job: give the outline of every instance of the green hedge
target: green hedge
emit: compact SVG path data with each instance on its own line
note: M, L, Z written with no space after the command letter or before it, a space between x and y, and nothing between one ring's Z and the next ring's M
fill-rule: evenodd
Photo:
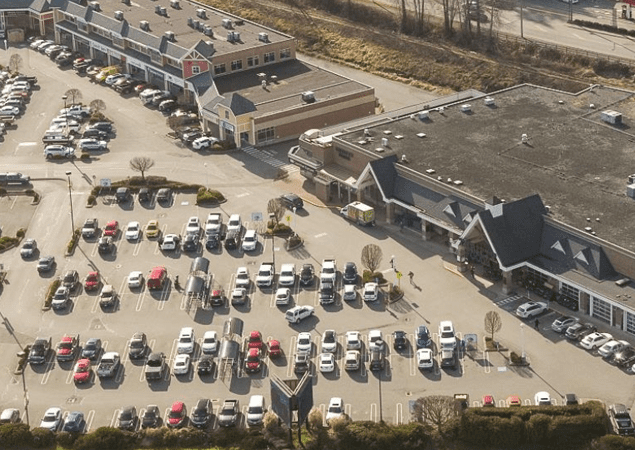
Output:
M197 193L197 199L196 201L197 205L213 204L217 204L225 201L225 197L218 191L208 189L201 187Z
M190 184L167 180L165 177L151 177L147 176L144 181L141 177L134 177L124 180L113 182L110 187L103 187L97 186L92 189L90 195L96 197L100 195L114 195L118 188L123 187L127 187L134 193L138 192L141 188L147 187L156 189L165 188L170 188L176 191L197 192L204 187L198 184Z
M52 303L52 300L56 290L60 287L61 283L61 279L55 279L50 285L45 298L44 307L46 308L50 308Z
M5 236L4 237L0 237L0 250L4 250L15 246L19 243L19 239L15 237Z
M0 448L7 449L13 449L18 447L29 446L32 444L32 434L27 424L20 423L18 424L10 424L0 425Z

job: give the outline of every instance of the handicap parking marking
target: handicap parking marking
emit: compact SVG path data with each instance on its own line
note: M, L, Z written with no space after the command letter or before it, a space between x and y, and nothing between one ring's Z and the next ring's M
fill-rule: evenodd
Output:
M496 305L500 307L502 307L502 305L506 305L510 303L518 302L520 300L524 300L524 297L518 294L514 294L514 295L509 296L495 302L493 303Z

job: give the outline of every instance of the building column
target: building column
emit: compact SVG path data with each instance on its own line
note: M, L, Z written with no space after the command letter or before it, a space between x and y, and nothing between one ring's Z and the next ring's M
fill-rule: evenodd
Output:
M513 290L512 281L512 271L510 270L508 271L504 271L502 272L503 276L503 282L502 291L504 294L508 294Z
M466 249L464 244L462 241L458 244L456 253L457 257L457 270L462 273L467 271L469 265L466 260ZM453 233L450 237L450 243L453 239L452 240ZM458 239L457 235L454 240ZM450 245L450 251L452 248Z
M425 241L431 240L432 236L432 232L429 230L430 226L428 222L424 219L421 220L422 235L422 239Z
M390 224L393 222L394 210L394 204L392 203L386 203L386 223Z

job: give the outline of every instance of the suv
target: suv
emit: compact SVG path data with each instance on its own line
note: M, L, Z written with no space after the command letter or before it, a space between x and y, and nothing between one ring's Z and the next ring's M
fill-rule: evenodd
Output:
M82 228L82 236L86 239L93 238L97 235L98 231L98 222L96 218L90 218L86 220Z
M284 206L291 210L296 209L303 209L303 200L299 196L295 194L290 193L280 196L280 200Z
M631 436L635 435L635 428L633 424L632 420L627 408L622 404L614 404L609 407L609 417L615 431L619 435L627 436Z
M71 291L75 289L78 286L79 282L79 275L77 271L75 270L68 270L65 274L62 280L62 286L66 287L67 288Z
M192 411L190 419L191 424L195 427L205 427L208 423L211 417L212 409L211 401L208 399L199 399L195 407Z
M383 370L385 366L385 357L383 349L373 349L370 353L370 358L369 367L371 371Z
M452 321L441 321L439 325L439 341L441 348L446 348L452 350L456 347L456 338Z
M61 145L48 145L44 150L44 156L47 158L58 157L71 158L75 155L75 150L74 148Z
M226 236L224 245L227 250L234 250L238 248L239 247L240 239L240 231L235 229L230 229L232 230L229 230Z
M99 302L100 306L104 308L113 307L116 303L117 295L112 285L104 285L99 296Z
M441 352L441 367L444 368L457 369L458 363L457 353L455 349L443 348Z
M129 345L129 355L131 359L136 359L140 358L144 356L148 347L147 342L147 338L144 332L137 332L131 337Z
M130 189L126 187L122 187L118 188L115 194L115 198L117 203L125 203L130 200L131 196Z

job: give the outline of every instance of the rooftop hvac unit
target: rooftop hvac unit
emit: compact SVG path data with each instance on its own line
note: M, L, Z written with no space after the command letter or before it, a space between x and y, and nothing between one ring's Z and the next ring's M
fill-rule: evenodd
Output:
M495 106L495 102L494 98L490 97L486 97L484 100L484 104L487 106Z
M172 31L166 31L164 34L167 40L174 42L175 40L175 33Z
M213 30L211 26L207 25L205 25L203 31L203 33L207 36L213 36Z
M269 33L261 32L260 32L258 36L258 40L265 43L269 41L268 34Z
M428 169L427 168L426 173L430 175L435 173L437 172L433 169Z
M368 128L365 128L363 132L364 134L364 136L371 136L370 131Z
M91 0L90 5L94 11L101 11L100 3L97 1L92 1Z
M130 0L121 0L122 3L128 6L130 6Z
M266 89L267 85L267 81L263 79L261 82L261 85L263 89Z
M194 29L199 30L201 28L202 24L199 20L193 19L193 25L192 25Z
M521 137L521 142L526 144L527 142L528 144L529 139L527 134L522 134Z
M124 13L121 11L115 11L114 14L114 18L118 20L122 21L124 17Z
M144 31L149 31L150 29L150 25L148 21L140 21L140 29Z
M194 21L192 17L188 17L187 21L187 25L190 27L193 27L194 25Z
M272 75L270 78L271 82L273 83L277 83L278 78L277 75Z
M167 8L163 7L160 7L160 15L165 16L167 16Z
M461 105L461 111L465 113L471 112L471 105L469 104L463 104L465 105Z
M416 136L420 138L425 138L426 136L426 134L424 133L417 133L417 135Z
M301 95L302 100L307 103L314 103L316 99L315 100L315 96L314 92L310 91L305 91L307 92L303 92Z
M222 26L227 29L232 29L232 21L231 19L225 18L226 19L222 19Z
M236 19L235 21L235 25L240 26L244 25L244 20L242 19Z
M627 196L631 198L635 199L635 184L631 184L627 186Z
M233 42L234 40L234 33L233 31L229 31L228 33L227 31L227 41L229 42Z
M233 32L233 41L235 42L239 42L241 41L241 37L239 32Z
M618 125L622 123L622 114L618 112L610 110L602 111L600 116L602 121L615 125Z
M180 5L179 0L171 0L170 2L170 6L174 9L180 9Z
M197 17L201 18L206 19L206 10L201 8L199 9L197 9L196 12Z
M384 152L384 148L380 147L376 147L378 148L375 148L375 151L379 153L380 153Z
M440 114L443 114L445 109L446 108L442 106L437 109Z
M161 15L161 6L159 5L155 5L155 13Z
M635 174L633 174L628 176L628 184L635 184Z
M429 117L429 111L426 110L424 111L419 112L418 116L420 120L427 120Z
M389 147L389 143L388 138L383 138L382 137L381 142L382 147Z

